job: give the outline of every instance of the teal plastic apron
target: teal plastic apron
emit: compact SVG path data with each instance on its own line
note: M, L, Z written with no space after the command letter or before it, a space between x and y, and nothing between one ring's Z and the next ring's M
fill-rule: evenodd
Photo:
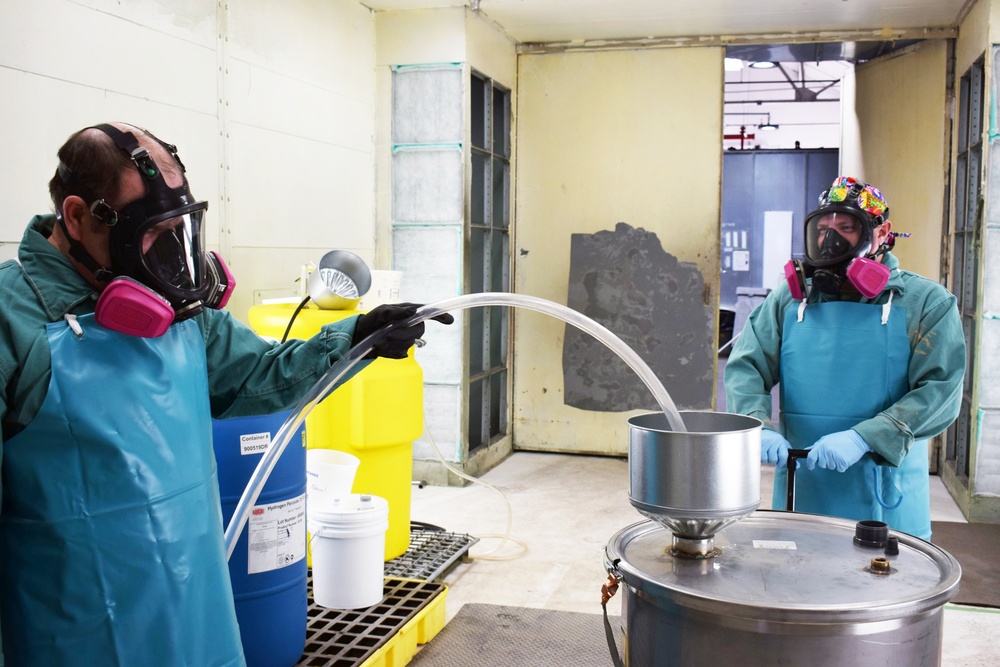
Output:
M790 309L785 316L780 357L781 371L780 391L781 427L787 440L796 448L809 448L824 435L849 429L888 408L907 392L910 351L903 309L851 302L830 302L810 305L803 310L803 321L797 321L797 308ZM859 520L882 520L893 529L930 540L928 460L927 440L916 440L900 466L877 465L872 455L867 455L843 473L817 468L811 471L800 464L796 471L795 510ZM776 469L773 508L785 509L786 468Z
M212 444L204 344L194 321L173 325L163 337L152 339L132 337L101 328L91 315L80 317L81 338L63 320L46 326L52 357L52 376L42 409L25 430L3 445L3 509L0 522L0 606L6 667L110 666L131 667L215 667L244 665L223 541L221 510Z

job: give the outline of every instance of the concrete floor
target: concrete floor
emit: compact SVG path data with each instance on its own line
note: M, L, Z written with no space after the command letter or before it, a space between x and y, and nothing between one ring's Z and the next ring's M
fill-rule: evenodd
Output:
M471 551L472 559L459 565L444 578L449 587L445 614L449 621L465 603L474 602L601 614L601 585L607 580L602 553L617 531L644 519L630 506L628 465L624 459L570 455L518 452L481 477L492 489L476 483L466 487L413 487L411 519L441 526L446 530L484 537ZM948 667L984 667L1000 665L1000 610L947 605L944 612L944 645L942 666ZM937 477L932 478L932 519L944 521L965 521ZM765 465L762 475L762 508L768 508L774 468ZM507 533L510 519L509 533L528 547L522 554L519 545L508 542L495 551L501 540L486 536ZM612 599L608 609L619 614L620 603Z

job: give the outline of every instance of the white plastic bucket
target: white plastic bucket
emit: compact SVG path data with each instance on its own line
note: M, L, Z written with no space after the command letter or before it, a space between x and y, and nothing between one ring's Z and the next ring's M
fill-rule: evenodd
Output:
M335 501L330 511L309 510L307 524L311 535L313 598L319 606L336 609L359 609L378 604L384 596L384 561L385 535L388 528L388 502L383 498L366 494L354 494Z
M327 511L334 507L334 501L350 496L355 476L360 463L360 459L348 453L337 450L316 448L308 450L306 454L307 510L310 515L315 511Z

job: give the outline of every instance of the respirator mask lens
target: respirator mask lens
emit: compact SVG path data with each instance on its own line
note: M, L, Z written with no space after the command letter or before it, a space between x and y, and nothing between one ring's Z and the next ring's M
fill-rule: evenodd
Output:
M205 256L203 252L204 230L202 222L205 211L202 209L167 218L151 224L141 235L141 263L158 286L172 288L181 292L197 292L205 288L206 278Z
M828 266L848 261L858 255L860 250L867 247L870 240L870 234L865 234L866 226L854 216L842 211L816 216L807 221L805 233L805 249L807 258L813 266Z

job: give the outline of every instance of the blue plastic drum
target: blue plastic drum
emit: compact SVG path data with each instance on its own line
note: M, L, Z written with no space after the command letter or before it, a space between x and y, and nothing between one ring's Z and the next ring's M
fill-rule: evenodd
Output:
M236 544L229 565L236 611L248 667L291 667L298 662L304 650L307 620L307 575L305 507L305 450L301 431L291 439L272 471L249 515L247 523ZM267 447L291 412L213 421L214 446L217 462L224 525L228 526L242 493Z

